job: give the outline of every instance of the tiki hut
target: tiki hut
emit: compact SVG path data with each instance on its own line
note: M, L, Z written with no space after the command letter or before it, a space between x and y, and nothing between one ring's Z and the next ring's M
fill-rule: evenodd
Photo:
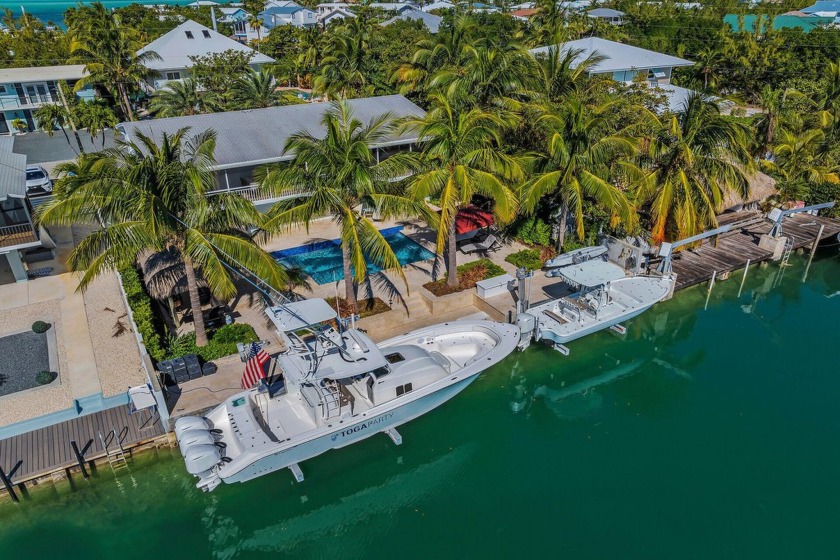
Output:
M722 206L722 213L729 212L735 212L745 210L754 210L759 208L760 204L772 196L777 195L778 191L775 186L776 180L769 176L759 171L750 178L749 196L745 199L736 193L731 191L727 192L724 198Z

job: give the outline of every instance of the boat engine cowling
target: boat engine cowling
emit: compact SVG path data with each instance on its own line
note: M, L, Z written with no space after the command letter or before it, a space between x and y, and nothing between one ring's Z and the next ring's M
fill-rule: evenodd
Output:
M189 473L193 475L200 475L212 469L221 461L221 455L218 447L211 444L199 444L190 447L184 455L185 459L186 468Z
M182 433L178 441L181 453L185 458L188 450L197 445L213 445L216 443L213 435L207 429L194 429L190 430L187 430Z
M185 432L192 430L209 430L209 424L204 418L196 416L185 416L175 421L175 431L176 439L179 443L181 440L181 435Z

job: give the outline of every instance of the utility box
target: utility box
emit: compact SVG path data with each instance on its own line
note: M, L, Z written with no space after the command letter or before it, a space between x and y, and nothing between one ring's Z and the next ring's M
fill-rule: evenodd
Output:
M510 291L510 286L512 286L515 280L509 273L499 276L480 281L476 283L476 290L477 294L480 298L485 299L506 293Z

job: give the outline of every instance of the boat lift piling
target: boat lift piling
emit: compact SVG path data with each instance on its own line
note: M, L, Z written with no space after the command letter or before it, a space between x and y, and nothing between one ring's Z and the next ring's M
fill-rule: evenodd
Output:
M711 293L715 283L717 272L718 271L714 270L708 286L707 295L704 307L705 311L708 307L708 305Z
M820 224L819 230L817 235L811 248L809 258L805 271L803 275L802 282L806 281L814 256L823 234L825 226L824 224Z
M738 297L740 297L742 292L746 277L751 263L751 259L748 259L745 266L743 275L742 276L742 280L740 284L738 293Z
M86 469L84 456L90 448L93 443L94 439L90 439L87 443L84 448L80 451L77 444L75 440L70 443L78 464L82 473L83 477L87 479L90 476Z
M0 478L13 502L19 503L19 499L14 490L14 484L12 483L12 479L17 471L22 466L23 462L20 459L8 474L0 466ZM19 486L22 492L26 494L25 487L22 483Z

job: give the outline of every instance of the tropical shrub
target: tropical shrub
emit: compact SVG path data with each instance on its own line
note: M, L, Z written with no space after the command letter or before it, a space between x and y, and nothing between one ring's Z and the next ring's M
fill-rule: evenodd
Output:
M134 321L148 353L153 360L158 361L162 360L166 352L162 344L161 337L155 322L155 317L152 311L151 298L146 292L135 269L131 267L125 267L119 271L127 301L131 309Z
M525 249L509 255L504 259L518 268L524 268L532 270L537 270L541 269L544 263L540 249Z
M178 358L188 354L196 354L205 361L215 360L238 352L237 343L251 343L259 340L252 326L244 323L221 326L210 338L207 345L200 347L196 345L196 338L194 332L175 338L171 338L169 342L169 349L166 355L166 359Z
M448 286L447 277L445 277L433 282L428 282L422 286L437 296L442 296L474 288L477 282L505 274L506 272L502 267L487 259L479 259L479 260L464 264L457 267L457 271L459 282L457 286Z
M514 224L512 228L512 236L523 244L531 246L539 245L546 246L550 244L551 226L535 215Z
M50 328L50 324L40 320L34 322L31 327L32 331L38 334L42 334L46 332Z

